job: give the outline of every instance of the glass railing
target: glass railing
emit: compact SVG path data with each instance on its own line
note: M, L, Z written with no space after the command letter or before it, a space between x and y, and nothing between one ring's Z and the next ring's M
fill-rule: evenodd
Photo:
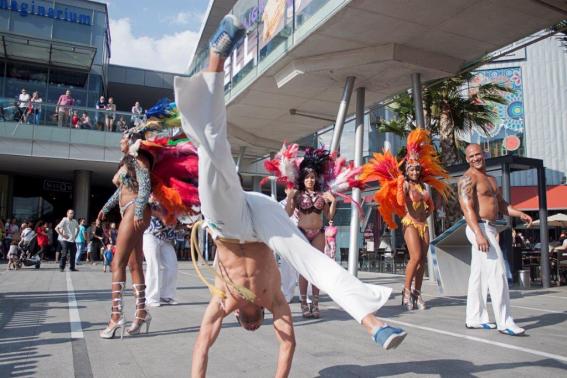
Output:
M13 99L5 99L0 99L0 123L5 122L14 122L23 127L28 125L45 126L53 126L62 128L81 129L110 132L116 132L120 133L136 125L143 119L143 115L135 115L130 112L115 111L77 106L64 106L51 103L37 102L33 102L23 103Z
M349 0L239 0L230 11L241 19L247 30L247 35L225 63L225 92L227 101L234 97L248 86L252 81L310 34L333 13L351 1ZM207 63L208 49L197 51L188 74L193 75L201 71Z

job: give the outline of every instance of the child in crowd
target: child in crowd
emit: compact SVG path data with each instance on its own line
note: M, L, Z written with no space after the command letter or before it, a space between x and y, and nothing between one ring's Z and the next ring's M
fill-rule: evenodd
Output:
M106 272L108 267L110 272L112 272L111 268L111 264L113 257L114 253L113 248L114 250L113 245L109 243L104 251L103 255L104 263L103 272Z
M13 240L10 245L10 246L7 257L8 259L8 270L17 269L18 249L18 242L17 240Z

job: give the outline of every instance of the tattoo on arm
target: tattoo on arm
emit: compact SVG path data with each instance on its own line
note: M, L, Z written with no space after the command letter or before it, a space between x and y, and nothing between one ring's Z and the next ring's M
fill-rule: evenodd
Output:
M458 190L459 198L462 202L466 203L472 200L473 192L473 183L472 178L468 175L464 175L459 179L458 186Z

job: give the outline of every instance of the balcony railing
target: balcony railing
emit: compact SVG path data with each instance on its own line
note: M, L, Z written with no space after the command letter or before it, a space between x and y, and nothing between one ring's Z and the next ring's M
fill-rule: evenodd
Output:
M351 0L287 0L280 2L269 2L265 0L239 0L230 12L237 16L247 28L247 34L243 41L226 61L225 66L225 92L227 101L234 97L248 86L252 81L310 34L330 16ZM208 55L208 48L197 51L191 65L189 74L193 75L201 71L207 63ZM271 7L276 3L280 4L283 8Z

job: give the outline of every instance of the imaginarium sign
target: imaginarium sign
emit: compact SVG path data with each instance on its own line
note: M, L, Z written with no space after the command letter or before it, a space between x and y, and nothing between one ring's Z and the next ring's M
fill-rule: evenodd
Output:
M9 10L20 15L22 17L27 17L28 15L32 15L51 18L55 20L63 21L85 25L91 25L91 16L88 14L82 14L64 7L59 7L56 5L48 5L42 2L41 4L33 0L29 2L25 1L9 0L0 0L0 10Z

